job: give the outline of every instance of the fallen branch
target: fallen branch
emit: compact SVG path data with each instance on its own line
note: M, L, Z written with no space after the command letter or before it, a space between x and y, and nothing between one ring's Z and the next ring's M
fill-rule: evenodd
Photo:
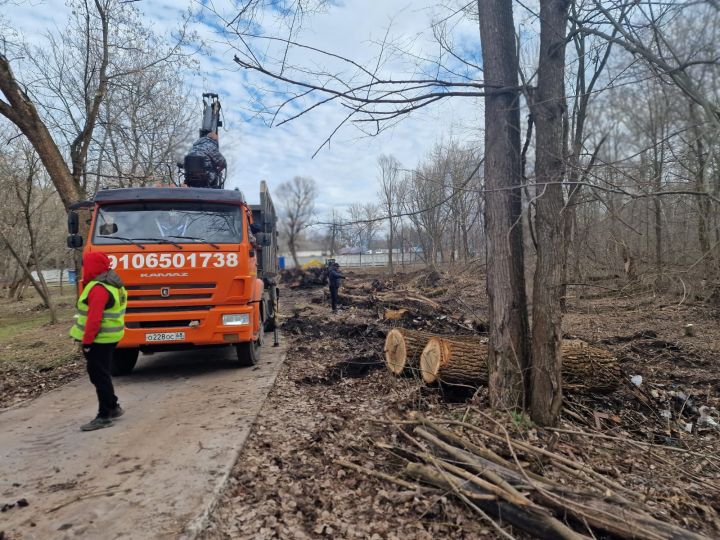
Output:
M335 460L336 463L344 467L353 469L359 472L393 483L410 490L418 491L420 486L393 476L371 469L343 460Z
M506 431L504 437L468 423L447 420L441 423L461 426L491 440L506 444L513 455L515 463L508 461L487 448L478 445L424 417L415 414L413 421L401 423L416 426L411 434L402 428L398 432L418 450L397 446L378 445L407 461L405 472L408 476L450 492L477 511L514 526L538 538L559 538L576 540L587 537L571 528L562 521L567 520L622 538L637 540L669 540L679 538L698 540L706 538L673 524L660 521L642 510L638 503L609 494L608 485L617 491L633 493L626 488L608 479L585 464L528 443L512 439ZM548 458L556 468L580 477L583 482L597 488L599 492L562 485L524 469L515 455L515 450Z

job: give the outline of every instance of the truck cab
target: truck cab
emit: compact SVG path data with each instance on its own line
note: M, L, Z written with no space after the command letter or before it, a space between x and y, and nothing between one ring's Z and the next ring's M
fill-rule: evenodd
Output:
M264 181L261 185L261 205L250 207L240 191L200 188L130 188L99 191L92 201L92 215L86 241L78 235L76 217L69 220L71 234L67 243L72 247L83 245L86 252L103 252L110 258L112 267L122 278L128 293L125 333L116 350L113 368L114 374L127 374L134 368L139 354L211 346L232 346L236 348L238 366L255 365L265 328L274 328L277 303L277 237L274 208Z

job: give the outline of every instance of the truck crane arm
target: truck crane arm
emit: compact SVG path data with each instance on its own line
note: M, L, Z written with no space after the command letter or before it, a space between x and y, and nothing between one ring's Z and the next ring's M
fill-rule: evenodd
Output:
M214 93L202 93L203 103L203 114L202 125L199 134L201 138L211 132L218 134L218 128L222 126L222 120L220 120L220 116L221 106L218 94Z

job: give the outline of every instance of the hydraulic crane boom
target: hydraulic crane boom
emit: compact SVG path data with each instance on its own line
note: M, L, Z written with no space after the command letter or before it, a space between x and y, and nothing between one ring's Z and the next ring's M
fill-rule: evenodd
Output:
M219 99L218 94L214 93L203 93L203 114L202 125L200 131L200 137L206 136L206 135L211 132L218 133L218 127L222 127L222 122L220 119L220 115L221 105Z

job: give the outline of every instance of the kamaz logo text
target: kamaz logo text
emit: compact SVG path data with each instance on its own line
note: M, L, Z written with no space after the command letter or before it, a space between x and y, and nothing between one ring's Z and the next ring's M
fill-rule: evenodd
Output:
M164 277L162 278L171 277L187 277L189 274L186 272L159 272L157 273L146 273L140 274L140 277L143 278Z

